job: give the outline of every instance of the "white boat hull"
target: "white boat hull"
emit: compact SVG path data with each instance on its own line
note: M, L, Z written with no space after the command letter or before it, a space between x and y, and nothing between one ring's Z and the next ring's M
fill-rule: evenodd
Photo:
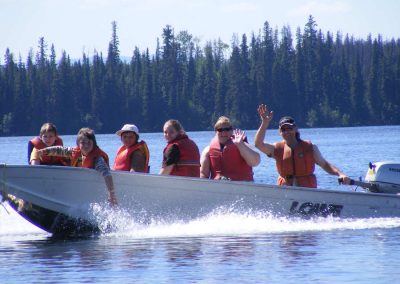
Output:
M344 218L400 217L400 195L387 194L292 187L284 187L246 182L216 181L204 179L166 176L115 171L112 172L119 208L141 220L188 220L203 216L218 209L240 212L256 212L269 213L276 216L325 217L330 216ZM94 170L78 168L39 166L18 166L0 165L0 190L15 210L34 224L51 233L63 234L78 231L97 230L96 217L91 209L94 204L107 204L107 192L103 177Z

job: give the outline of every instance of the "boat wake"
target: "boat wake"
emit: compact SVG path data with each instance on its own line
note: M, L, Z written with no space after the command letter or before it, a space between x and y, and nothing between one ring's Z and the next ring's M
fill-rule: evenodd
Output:
M118 237L145 238L195 237L216 236L245 236L265 234L298 232L321 231L344 230L383 229L387 229L400 227L400 218L384 218L352 219L326 218L322 217L306 220L299 218L278 217L274 216L269 213L251 212L239 213L231 208L220 208L209 214L203 217L188 221L176 220L169 221L159 220L138 220L131 216L127 213L122 211L103 210L104 208L98 207L98 218L103 235Z
M221 236L247 236L265 234L320 231L378 229L376 228L387 229L400 227L400 218L343 219L333 218L316 218L307 220L294 218L276 217L268 213L252 212L239 213L229 208L221 208L203 217L188 221L178 220L150 220L146 218L138 219L121 210L114 210L109 207L95 204L92 210L101 231L101 235L110 237L151 238L190 237ZM0 238L19 236L19 239L47 237L51 235L34 226L20 216L7 205L0 207Z

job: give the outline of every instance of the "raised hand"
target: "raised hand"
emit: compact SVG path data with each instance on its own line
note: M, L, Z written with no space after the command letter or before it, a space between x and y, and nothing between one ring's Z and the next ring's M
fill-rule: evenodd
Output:
M273 116L273 111L269 111L269 110L267 106L268 105L260 104L257 110L258 110L258 114L259 114L261 119L263 123L268 123L272 120Z
M232 140L234 144L238 144L243 143L243 142L245 138L245 132L239 129L235 129L233 132L233 136Z

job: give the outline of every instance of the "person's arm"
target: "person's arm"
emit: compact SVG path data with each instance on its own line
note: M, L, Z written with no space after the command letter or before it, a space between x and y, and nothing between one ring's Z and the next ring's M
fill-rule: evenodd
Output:
M144 172L145 170L146 157L145 156L143 152L139 149L138 149L132 153L131 166L130 171L133 172Z
M111 175L107 176L104 177L104 178L108 192L109 196L108 195L108 200L111 206L115 206L118 204L117 201L115 192L114 188L113 179Z
M95 170L101 173L104 178L108 192L108 201L110 202L111 206L113 206L117 205L117 201L114 188L113 180L110 169L105 161L102 157L97 157L94 162L95 166Z
M175 165L173 164L168 166L163 166L161 169L159 174L162 175L170 175L170 174L172 171Z
M245 134L244 132L238 129L235 129L233 134L234 136L232 141L237 147L242 157L246 162L249 166L253 167L257 166L260 162L260 156L257 152L252 149L248 143L244 142Z
M201 165L200 170L200 178L210 178L210 165L209 150L209 146L207 146L203 151L201 155L200 162Z
M260 116L261 120L261 123L259 128L256 133L255 138L255 147L270 157L273 157L274 149L274 145L270 144L264 142L266 131L269 125L269 124L273 117L273 113L272 111L268 111L268 109L266 105L260 105L258 108L258 112Z
M350 184L350 178L342 172L334 165L326 160L324 158L316 145L313 145L313 150L315 162L324 170L328 173L332 175L335 175L342 179L344 184Z
M30 160L30 164L33 165L38 165L42 164L40 162L40 155L41 155L36 148L33 148L31 153Z
M173 146L169 147L165 154L165 156L162 167L160 171L160 174L163 175L169 175L172 171L176 163L177 164L179 162L180 156L180 151L177 145L171 145Z

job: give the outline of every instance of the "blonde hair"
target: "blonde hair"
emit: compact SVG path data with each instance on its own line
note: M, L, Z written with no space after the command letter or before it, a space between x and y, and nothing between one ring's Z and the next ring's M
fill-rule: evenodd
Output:
M164 125L165 126L171 126L179 133L185 132L184 131L182 124L179 121L174 119L169 119L171 120L166 121Z
M44 123L41 128L40 131L40 136L41 136L46 133L48 132L52 132L56 135L54 136L58 136L56 127L53 123L47 122L49 123Z
M216 130L219 126L228 124L231 128L232 126L231 122L229 118L224 116L220 116L214 126L214 130Z

